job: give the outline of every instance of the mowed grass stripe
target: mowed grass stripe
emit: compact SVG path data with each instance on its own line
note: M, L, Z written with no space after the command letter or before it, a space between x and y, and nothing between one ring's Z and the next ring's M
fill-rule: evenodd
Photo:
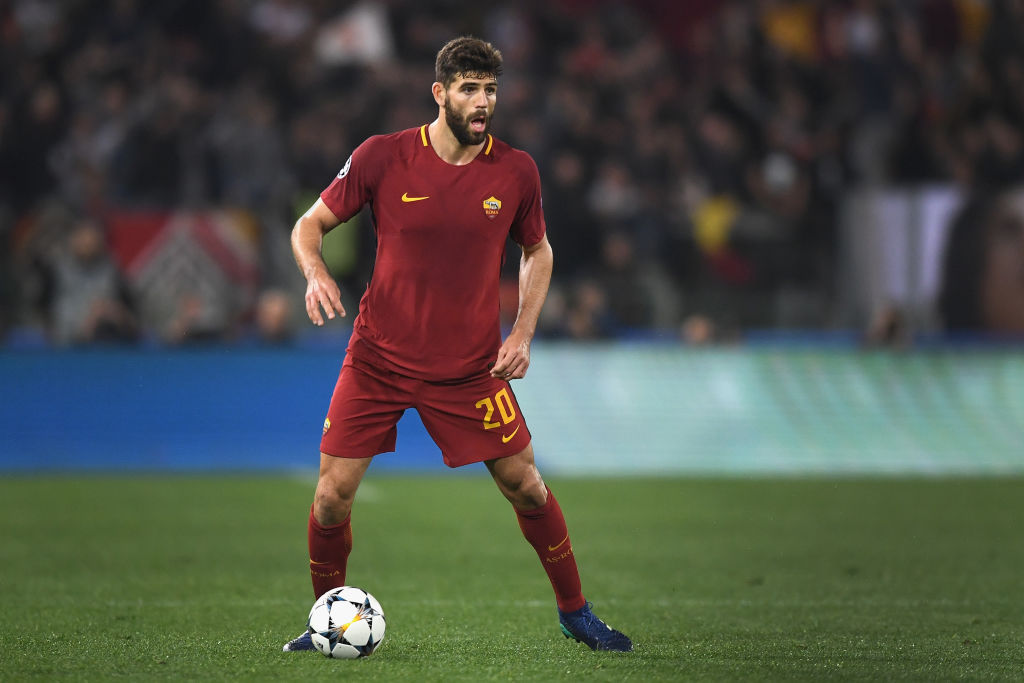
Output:
M668 600L664 599L640 600L633 598L604 597L601 601L601 605L634 608L677 607L712 608L751 608L755 607L782 608L842 609L881 606L895 608L955 608L987 606L996 607L1018 604L1016 600L1002 599L982 600L901 600L881 599L794 601L763 599L718 600L696 599ZM110 600L104 604L111 608L145 608L190 609L200 606L214 605L226 608L239 608L253 605L254 599L245 597L211 599L205 596L189 600ZM504 608L537 607L550 607L551 600L509 600L500 598L487 600L490 606ZM412 599L407 604L423 607L452 607L465 605L465 599L438 599L418 600ZM268 605L294 605L294 598L261 598L258 602Z
M546 579L507 506L485 476L383 476L370 472L364 504L357 503L349 582L371 591L383 602L389 624L382 650L363 662L332 662L314 654L284 655L279 646L301 630L310 602L304 530L313 483L291 475L9 477L0 482L0 680L105 680L115 677L153 679L318 680L350 675L369 680L849 680L1019 680L1024 677L1024 601L1019 581L1024 555L1018 528L1024 506L1022 479L650 479L550 480L566 513L586 592L599 615L635 638L637 651L627 656L593 653L560 637Z

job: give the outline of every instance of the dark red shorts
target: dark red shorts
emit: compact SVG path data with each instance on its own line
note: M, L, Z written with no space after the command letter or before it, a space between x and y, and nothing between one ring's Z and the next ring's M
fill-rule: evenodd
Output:
M531 441L531 436L509 383L487 375L455 384L439 384L411 378L384 370L349 356L343 364L329 407L320 448L323 453L337 457L364 458L395 450L398 421L406 409L411 407L417 410L426 429L441 451L446 465L453 467L513 455L525 449Z

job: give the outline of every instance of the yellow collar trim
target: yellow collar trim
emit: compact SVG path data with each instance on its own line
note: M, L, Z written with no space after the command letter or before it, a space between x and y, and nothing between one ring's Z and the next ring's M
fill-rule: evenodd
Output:
M423 146L425 147L429 146L426 129L427 129L427 125L425 123L420 129L420 133ZM488 143L484 151L484 155L489 155L493 145L493 136L490 134L488 134Z

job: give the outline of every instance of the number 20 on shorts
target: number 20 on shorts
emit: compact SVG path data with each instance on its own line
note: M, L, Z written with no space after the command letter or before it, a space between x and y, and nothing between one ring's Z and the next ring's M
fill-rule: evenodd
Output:
M474 407L484 410L485 414L483 418L483 428L486 430L497 428L503 424L507 425L516 419L516 413L507 388L502 388L493 397L486 397L476 402ZM495 416L495 406L497 406L497 411L501 419L500 423L491 421Z

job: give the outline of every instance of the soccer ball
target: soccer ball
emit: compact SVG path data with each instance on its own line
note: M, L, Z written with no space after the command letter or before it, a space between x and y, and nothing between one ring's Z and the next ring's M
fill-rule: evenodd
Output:
M361 589L349 586L341 586L327 591L316 600L309 614L307 625L314 646L327 657L343 659L366 657L373 653L383 639L386 627L384 614L381 605L372 595Z

